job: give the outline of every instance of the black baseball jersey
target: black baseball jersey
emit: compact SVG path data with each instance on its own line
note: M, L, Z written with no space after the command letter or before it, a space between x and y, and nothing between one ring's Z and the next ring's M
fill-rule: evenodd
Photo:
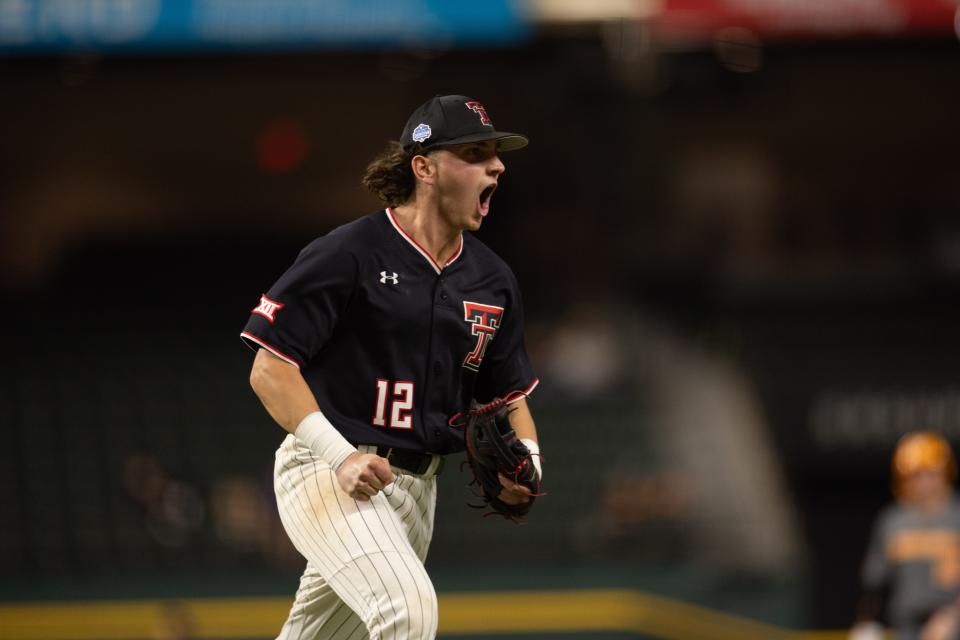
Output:
M537 384L524 344L522 301L516 279L506 263L469 233L462 234L459 250L442 267L400 227L390 208L353 221L310 243L255 307L241 336L252 349L262 348L299 367L326 418L353 444L374 444L442 454L464 449L462 431L449 420L468 405L472 397L483 403L499 396L510 401L529 394Z
M927 513L913 506L895 504L885 508L874 525L870 545L862 570L862 582L868 590L878 590L887 585L890 589L889 615L891 623L903 633L897 637L919 637L921 627L937 609L953 604L960 595L960 501L954 497L943 510L935 513ZM912 635L908 632L912 627L916 633Z

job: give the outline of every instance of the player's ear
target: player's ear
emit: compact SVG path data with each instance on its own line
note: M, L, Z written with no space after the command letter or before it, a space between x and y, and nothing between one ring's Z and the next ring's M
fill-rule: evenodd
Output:
M436 164L434 159L424 155L415 155L411 160L411 166L413 174L416 180L429 184L434 184L436 173Z

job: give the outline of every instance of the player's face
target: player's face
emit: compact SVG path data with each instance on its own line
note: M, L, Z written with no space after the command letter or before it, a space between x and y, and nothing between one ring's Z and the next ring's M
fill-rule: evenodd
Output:
M434 154L437 164L437 189L440 213L452 227L461 230L477 230L490 210L492 195L505 168L497 153L495 139L483 142L454 145L439 150Z
M905 495L910 502L919 503L925 503L938 500L949 494L950 485L944 470L926 468L913 473L905 477Z

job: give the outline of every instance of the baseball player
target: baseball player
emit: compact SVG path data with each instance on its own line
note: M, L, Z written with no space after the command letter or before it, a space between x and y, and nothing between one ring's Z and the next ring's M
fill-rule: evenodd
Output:
M960 636L960 514L960 505L954 495L952 483L956 475L956 466L949 444L935 432L922 431L907 434L899 442L893 457L894 492L898 502L886 508L876 520L862 572L864 590L858 614L859 621L850 634L851 640L870 640L884 637L879 623L884 597L888 592L887 617L899 640L957 640Z
M296 598L278 638L373 639L417 640L435 637L438 622L436 593L423 566L433 529L437 478L445 455L464 449L463 436L456 419L471 403L501 398L510 404L509 423L534 455L539 451L535 426L525 399L538 383L525 350L522 305L517 281L507 265L472 235L491 211L491 198L505 169L499 154L527 146L525 136L497 131L483 105L460 94L429 99L409 117L399 142L393 142L368 167L362 183L385 202L386 208L344 225L310 243L255 307L241 336L256 353L249 382L269 413L289 434L276 452L275 489L281 521L298 551L308 560ZM501 501L520 505L531 500L531 490L502 476Z

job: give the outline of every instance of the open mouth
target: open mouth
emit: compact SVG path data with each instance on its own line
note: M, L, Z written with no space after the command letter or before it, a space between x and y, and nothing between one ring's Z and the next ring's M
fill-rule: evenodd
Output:
M485 216L489 212L490 202L493 193L496 188L496 183L483 189L480 194L479 201L481 215Z

